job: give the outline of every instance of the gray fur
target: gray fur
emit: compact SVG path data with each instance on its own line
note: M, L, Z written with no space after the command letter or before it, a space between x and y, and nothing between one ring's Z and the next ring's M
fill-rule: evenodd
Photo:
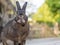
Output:
M0 18L0 43L1 41L1 34L3 27L3 21L1 17Z

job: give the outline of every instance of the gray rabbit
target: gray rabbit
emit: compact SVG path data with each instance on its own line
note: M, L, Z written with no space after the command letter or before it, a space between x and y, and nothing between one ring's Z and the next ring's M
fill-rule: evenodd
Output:
M3 29L1 34L1 38L3 43L3 45L8 45L6 41L9 39L10 40L14 41L14 45L24 45L27 37L29 33L29 27L28 18L25 13L26 13L26 9L27 3L26 1L22 8L21 10L21 8L18 1L16 1L17 9L17 16L12 20L7 23Z

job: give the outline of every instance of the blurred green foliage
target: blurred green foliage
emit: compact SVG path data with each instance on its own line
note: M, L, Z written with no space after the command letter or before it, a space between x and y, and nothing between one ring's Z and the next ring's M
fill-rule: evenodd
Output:
M56 20L60 25L60 18L59 16Z
M54 23L55 21L55 20L52 15L53 15L50 11L48 6L45 2L41 7L39 7L37 11L33 16L32 14L32 18L38 22L39 23L44 22L42 23L46 22L50 22Z
M39 23L44 22L42 23L46 22L44 23L51 22L49 23L47 24L52 25L50 23L55 24L53 23L58 22L60 25L60 0L46 0L46 2L40 7L38 9L36 13L32 15L32 19L37 21Z
M60 0L46 0L46 2L48 6L50 9L50 10L53 14L53 16L56 16L56 14L59 14L59 16L56 20L59 24L60 22Z
M47 3L49 7L51 12L55 14L56 14L59 9L59 13L60 11L60 0L46 0L46 4Z
M49 27L53 27L54 26L52 22L46 22L46 23Z

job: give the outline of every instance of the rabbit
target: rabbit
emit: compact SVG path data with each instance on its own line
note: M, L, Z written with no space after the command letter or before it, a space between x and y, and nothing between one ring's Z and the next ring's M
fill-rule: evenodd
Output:
M18 1L16 1L17 9L17 13L16 17L7 23L4 27L1 33L1 37L3 45L8 45L8 43L6 42L8 39L13 41L14 43L14 45L25 45L26 39L29 33L29 27L28 18L25 13L26 13L26 9L27 3L26 1L22 8L20 6Z

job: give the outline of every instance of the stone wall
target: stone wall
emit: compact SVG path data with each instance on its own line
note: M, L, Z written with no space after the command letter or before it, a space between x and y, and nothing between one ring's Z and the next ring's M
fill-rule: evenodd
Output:
M30 31L29 38L45 38L52 37L56 37L56 36L53 31L47 24L42 24L44 23L40 24L35 23L35 25L34 23L31 27L30 25Z

